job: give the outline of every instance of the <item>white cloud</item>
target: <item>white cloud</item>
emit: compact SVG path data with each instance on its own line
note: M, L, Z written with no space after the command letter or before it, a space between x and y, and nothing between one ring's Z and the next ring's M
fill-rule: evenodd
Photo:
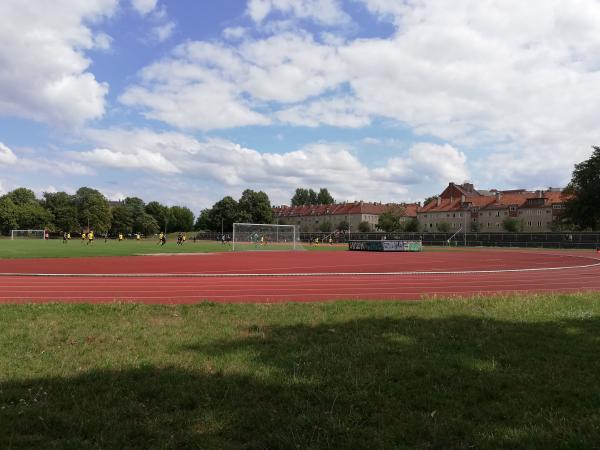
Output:
M12 150L1 142L0 143L0 165L8 165L16 163L17 159L17 157Z
M419 143L412 146L405 157L395 157L390 159L385 168L376 168L374 172L378 179L393 181L403 184L437 184L441 182L454 180L458 182L469 179L469 173L466 165L467 159L466 155L448 144L442 145L427 143Z
M157 0L131 0L132 5L135 10L141 15L146 15L151 12L155 9L157 4Z
M310 20L325 25L336 25L348 23L351 19L343 10L338 0L249 0L247 7L247 13L255 22L259 23L266 19L272 12L277 12L289 15L295 18Z
M110 42L105 34L92 32L91 25L113 14L117 5L117 0L90 0L83 2L63 0L51 2L24 2L17 0L3 0L0 4L0 114L66 125L74 125L103 116L108 85L97 81L92 73L87 71L90 63L83 52L95 48L106 49Z
M179 169L172 163L165 158L162 154L141 149L139 149L132 153L126 153L102 148L98 148L90 151L82 152L71 152L70 156L84 161L90 164L94 164L102 166L125 170L138 169L143 169L160 173L178 173Z
M155 37L158 42L163 42L169 38L173 33L175 29L175 24L172 20L165 23L154 27L153 27L152 31Z
M347 128L361 128L369 125L371 121L370 117L366 114L362 113L356 108L355 101L349 98L335 98L328 100L320 100L310 103L296 106L279 111L276 116L280 121L291 124L312 127L316 127L324 125Z
M247 28L243 27L228 27L223 30L223 36L227 39L233 40L237 40L242 38L247 34L248 30Z
M202 141L181 133L169 132L158 133L147 129L127 130L114 128L102 130L88 130L85 136L101 148L86 152L73 152L70 156L96 166L106 166L122 170L141 169L162 176L164 186L172 187L174 183L211 183L219 188L199 187L195 189L211 191L208 197L212 201L248 187L267 191L274 203L288 202L292 191L299 186L327 186L339 200L368 200L397 201L409 199L409 190L430 190L432 182L437 186L444 185L448 179L462 180L467 177L466 156L453 147L429 144L418 144L401 158L392 158L373 168L368 166L358 158L351 147L337 143L314 143L298 149L283 150L279 153L260 152L223 139L210 138Z

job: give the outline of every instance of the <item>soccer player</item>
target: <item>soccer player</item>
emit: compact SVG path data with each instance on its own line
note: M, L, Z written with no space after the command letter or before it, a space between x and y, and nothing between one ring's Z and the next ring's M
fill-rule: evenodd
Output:
M164 234L165 233L161 232L160 231L158 244L162 244L164 238Z
M92 231L90 231L87 236L88 238L88 243L89 245L93 245L94 237L94 232Z
M187 239L185 234L183 234L182 239L182 245L186 242L186 238Z
M140 233L136 233L136 241L138 241L138 243L141 239L141 237Z
M123 235L124 234L120 233L118 235L118 242L124 241L123 240Z
M65 231L63 234L63 239L62 243L65 244L67 244L67 234Z
M180 232L177 237L177 245L182 245L182 241L183 237L181 232Z
M87 241L87 233L84 231L82 231L81 236L81 242L82 244Z
M67 232L67 240L69 241L71 240L71 236L70 232Z

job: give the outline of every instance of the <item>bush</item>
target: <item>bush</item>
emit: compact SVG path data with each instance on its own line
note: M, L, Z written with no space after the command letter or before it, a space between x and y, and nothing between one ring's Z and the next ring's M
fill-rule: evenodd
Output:
M358 227L358 231L363 232L367 232L371 231L371 227L369 223L367 221L363 221L359 223Z

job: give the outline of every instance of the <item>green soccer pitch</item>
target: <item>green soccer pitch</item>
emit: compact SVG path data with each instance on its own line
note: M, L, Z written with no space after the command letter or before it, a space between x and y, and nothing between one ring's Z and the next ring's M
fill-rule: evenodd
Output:
M151 254L195 253L218 252L228 252L232 251L231 245L213 241L199 241L195 243L190 238L182 246L176 245L176 238L171 237L164 246L157 245L157 239L147 239L139 241L129 240L117 241L110 238L106 243L103 238L96 237L93 245L89 245L76 238L63 245L62 239L51 239L47 241L34 239L11 240L5 238L0 240L0 258L34 258L67 257L120 256ZM312 246L306 242L302 248L311 251L332 251L347 250L347 245L333 245L323 244L319 246ZM268 248L246 244L236 244L236 250L262 250ZM270 245L268 249L278 250L278 246Z

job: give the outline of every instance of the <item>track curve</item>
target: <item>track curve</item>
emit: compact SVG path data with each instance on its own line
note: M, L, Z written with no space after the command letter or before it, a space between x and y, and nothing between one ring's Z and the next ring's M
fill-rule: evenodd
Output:
M100 302L131 301L151 303L194 303L200 301L231 302L252 302L321 301L345 299L414 300L429 296L469 296L483 294L534 293L590 291L600 291L600 259L594 254L493 250L469 252L380 253L330 252L295 252L220 254L184 256L14 260L0 260L0 302ZM33 276L41 273L48 273L54 276Z

